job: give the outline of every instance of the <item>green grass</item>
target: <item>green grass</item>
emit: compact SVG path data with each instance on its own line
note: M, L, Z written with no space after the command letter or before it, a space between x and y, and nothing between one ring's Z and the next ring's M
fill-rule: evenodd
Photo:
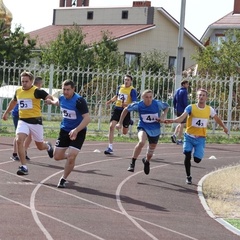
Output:
M224 219L233 226L240 230L240 219Z
M86 140L93 141L108 141L107 137L109 126L109 122L101 123L100 127L97 122L91 122L88 127L88 130ZM217 130L213 135L211 130L209 128L207 140L207 143L217 143L221 144L238 143L240 142L240 135L238 135L235 132L229 137L223 133L221 129ZM59 131L60 121L51 121L43 120L44 128L44 135L46 139L49 138L56 139ZM3 136L15 136L14 132L13 123L11 117L6 121L0 120L0 134ZM119 142L133 142L137 141L137 134L136 125L134 125L132 129L132 136L127 135L125 136L118 135L116 130L116 136L114 141ZM173 132L170 125L165 125L165 135L162 135L159 141L165 143L171 142L170 140L170 136Z

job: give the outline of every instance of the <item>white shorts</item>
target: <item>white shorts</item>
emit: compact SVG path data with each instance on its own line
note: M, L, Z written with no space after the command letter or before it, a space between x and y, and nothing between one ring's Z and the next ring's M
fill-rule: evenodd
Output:
M25 122L21 120L19 120L18 123L16 130L16 134L21 133L25 133L27 135L31 134L32 139L37 142L43 142L43 125L37 124L30 124Z

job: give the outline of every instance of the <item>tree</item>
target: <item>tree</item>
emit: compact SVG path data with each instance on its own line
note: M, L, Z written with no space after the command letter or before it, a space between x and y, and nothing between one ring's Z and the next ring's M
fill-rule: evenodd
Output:
M169 70L168 71L167 64L167 53L163 53L159 50L154 49L154 50L147 52L144 53L141 60L141 68L147 71L151 71L153 73L158 73L160 72L165 73L167 74Z
M233 30L229 30L225 32L225 39L222 40L221 44L213 43L204 48L199 49L196 54L192 58L198 63L199 75L203 75L207 74L211 76L218 76L223 77L232 75L239 74L240 66L240 30L235 29Z
M46 46L41 46L42 53L41 60L43 64L54 64L64 68L68 67L73 69L78 67L85 68L89 66L93 65L93 51L89 47L84 41L85 36L82 32L81 28L75 24L73 27L68 28L64 28L62 32L60 32L56 39L51 42Z
M118 48L118 43L113 40L108 32L102 32L102 39L99 43L95 42L93 45L94 55L94 65L98 68L103 70L110 69L115 69L118 67L123 65L123 56L119 53Z
M30 62L32 57L34 57L34 53L31 51L35 48L36 44L36 40L35 39L31 39L28 35L23 32L21 26L16 27L14 32L12 32L8 29L5 28L5 23L2 21L0 21L0 36L1 34L0 43L0 59L1 65L5 60L9 65L16 64L22 66L24 62Z

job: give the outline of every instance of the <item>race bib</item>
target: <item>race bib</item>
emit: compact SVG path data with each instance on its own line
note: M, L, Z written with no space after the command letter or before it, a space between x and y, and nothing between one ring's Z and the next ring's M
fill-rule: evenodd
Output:
M154 114L143 114L141 115L143 122L148 123L156 122L157 117L158 119L158 114L156 113Z
M73 120L77 118L76 116L76 112L73 110L72 110L61 108L61 110L63 118L72 119Z
M20 99L18 100L19 108L19 109L23 109L21 110L26 109L32 109L33 107L32 99Z
M118 100L120 100L122 102L127 102L128 96L129 95L120 93L119 95L118 93Z
M193 118L192 121L192 126L198 128L206 128L207 127L208 119L197 118Z

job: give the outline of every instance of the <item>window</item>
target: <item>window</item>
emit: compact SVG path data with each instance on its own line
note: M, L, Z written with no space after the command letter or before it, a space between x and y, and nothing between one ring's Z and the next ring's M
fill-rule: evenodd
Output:
M218 51L219 49L221 44L226 40L225 35L221 34L216 34L215 37L216 35L217 49Z
M125 65L127 65L129 67L134 67L134 69L138 69L138 68L140 64L140 53L134 53L126 52L124 53L125 59Z
M122 11L122 19L128 19L128 11Z
M76 6L77 4L76 5L76 0L72 0L72 6Z
M93 11L88 11L87 14L87 19L92 20L93 18Z
M220 35L216 35L216 41L218 45L222 44L223 41L225 41L225 37L226 36L222 35L218 34Z
M177 65L176 59L178 59L174 56L169 56L168 69L175 72L176 70L176 63ZM185 57L183 57L182 68L183 71L185 68Z

